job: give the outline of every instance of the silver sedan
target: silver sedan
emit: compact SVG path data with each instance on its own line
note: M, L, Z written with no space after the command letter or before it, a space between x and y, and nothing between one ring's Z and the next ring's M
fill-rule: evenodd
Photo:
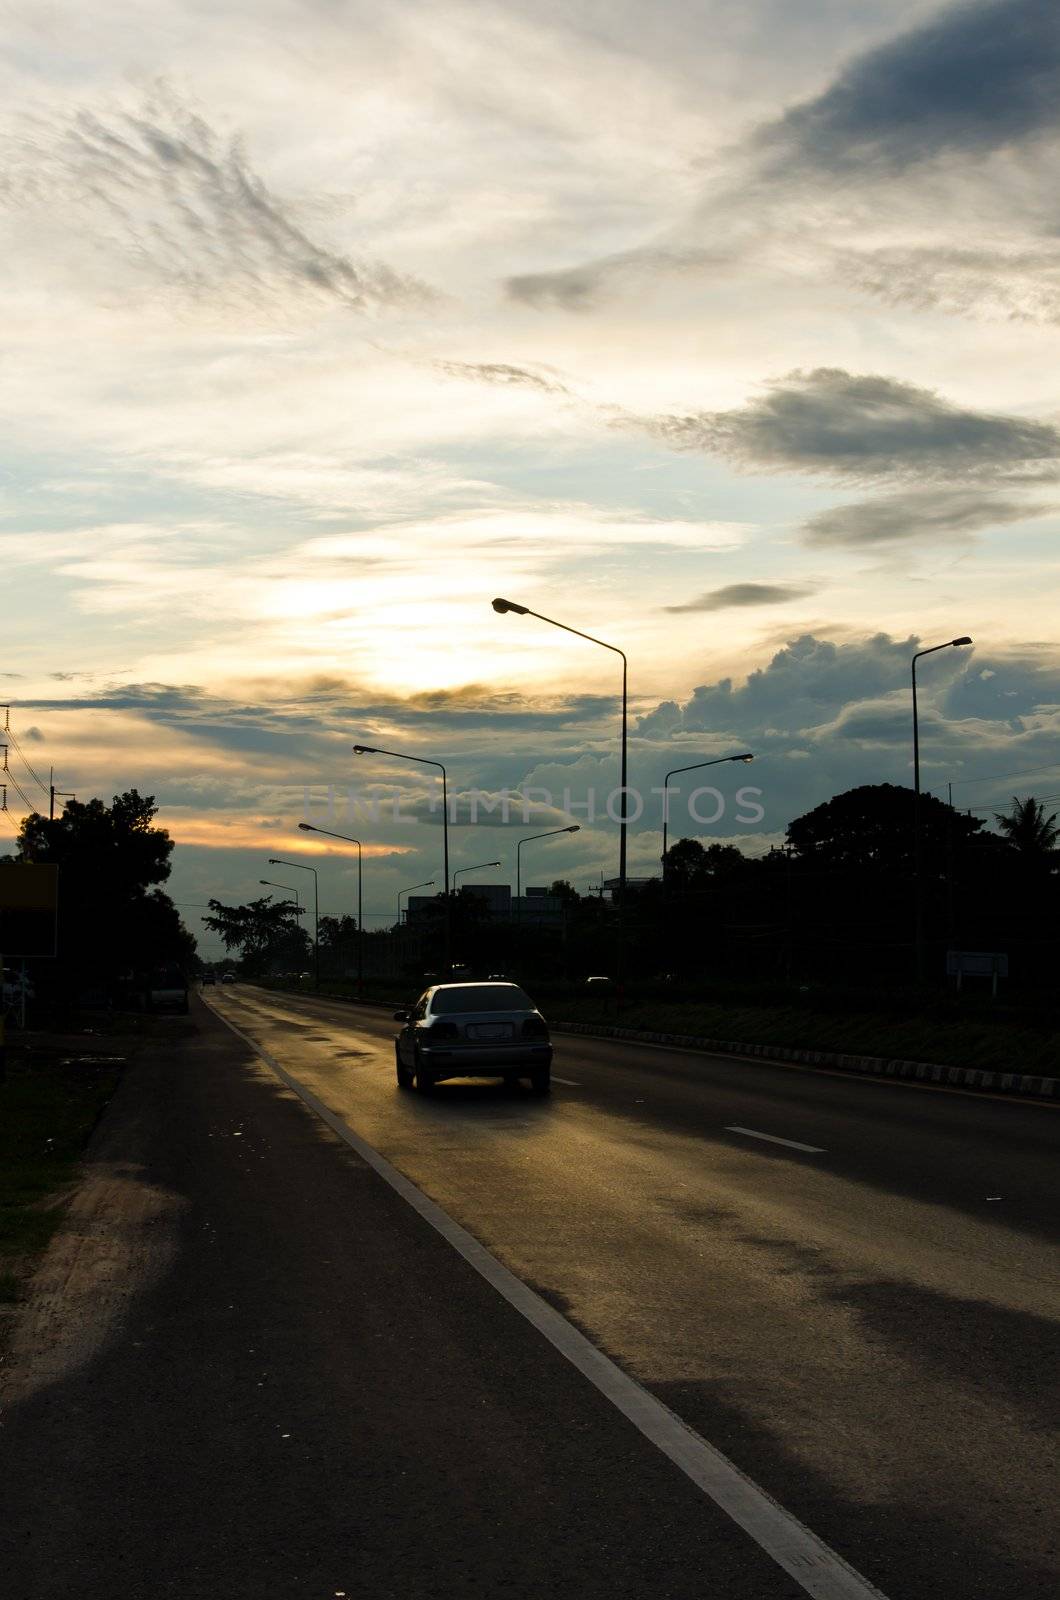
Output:
M440 1079L470 1076L499 1076L510 1082L527 1076L535 1093L546 1094L550 1091L552 1048L547 1022L520 986L507 982L437 984L428 989L410 1009L394 1012L394 1019L404 1024L395 1041L397 1081L400 1088L414 1087L428 1094Z

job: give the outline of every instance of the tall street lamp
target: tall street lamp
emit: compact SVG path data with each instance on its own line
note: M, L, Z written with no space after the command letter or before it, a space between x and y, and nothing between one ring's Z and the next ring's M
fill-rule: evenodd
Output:
M457 877L462 874L492 867L499 867L503 864L499 861L490 861L492 862L483 863L454 870L452 876L453 880L454 894Z
M672 777L685 772L728 762L750 763L754 758L751 753L742 753L695 763L678 769L673 769L665 775L663 794L662 869L663 888L666 888L669 796L669 784Z
M397 900L397 918L398 926L401 927L401 918L402 912L401 899L402 895L407 895L420 888L435 886L435 880L426 880L428 881L399 890Z
M294 895L294 902L296 906L297 914L301 916L301 904L298 890L292 886L283 885L269 880L258 880L262 886L281 888Z
M305 870L312 873L314 878L314 986L319 989L319 907L318 876L317 869L303 863L297 863L277 858L269 858L269 865L283 865L299 870Z
M626 654L618 647L532 610L524 605L502 598L495 598L492 602L493 609L501 614L510 612L519 615L529 615L619 655L622 661L622 703L620 781L619 868L619 915L616 972L617 985L621 996L623 953L623 939L627 874L627 842L628 820L627 767L628 680L628 664Z
M356 845L358 852L358 879L357 912L358 992L359 996L363 987L363 935L362 890L363 886L362 859L362 844L360 840L303 822L298 824L300 830L319 834L351 843Z
M914 763L914 886L915 908L915 955L917 980L923 982L926 968L924 934L920 789L920 764L916 663L923 657L947 648L972 645L970 636L962 636L914 653L911 663Z
M447 774L445 766L440 761L358 744L353 746L354 753L359 755L378 754L435 767L441 772L443 800L443 862L444 884L444 958L445 972L448 977L451 965L451 912L449 890L450 885L447 786Z
M580 825L574 824L568 826L530 836L526 836L517 842L517 855L516 894L517 904L521 899L521 850L523 845L534 840L561 834L571 834L580 830Z

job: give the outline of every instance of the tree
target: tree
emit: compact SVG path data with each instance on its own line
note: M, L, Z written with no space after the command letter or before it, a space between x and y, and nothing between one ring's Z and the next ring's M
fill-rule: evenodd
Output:
M153 798L131 790L113 797L110 807L97 798L85 803L70 800L60 816L52 819L35 812L23 819L14 861L56 865L59 870L58 960L40 964L39 981L71 994L95 986L110 988L119 980L171 962L188 969L196 961L194 940L180 922L179 913L168 896L157 887L169 877L173 842L166 830L152 825L157 812Z
M995 819L1008 845L1028 861L1043 862L1055 858L1057 842L1060 837L1060 827L1056 826L1057 813L1046 817L1043 804L1031 797L1022 801L1014 795L1008 815L995 813Z
M302 970L308 963L310 951L309 937L296 921L299 911L288 902L279 902L263 897L243 905L230 906L212 898L208 903L212 915L203 919L205 925L220 936L227 950L239 950L242 969L247 976L259 975L267 971Z
M834 797L788 825L787 840L797 857L827 868L909 873L913 867L915 791L891 784L863 785ZM961 814L932 795L920 795L920 825L924 864L943 863L948 851L957 852L984 826L981 820Z
M697 839L688 838L680 840L668 849L666 857L666 886L671 893L712 887L745 865L746 859L737 847L713 842L705 848Z

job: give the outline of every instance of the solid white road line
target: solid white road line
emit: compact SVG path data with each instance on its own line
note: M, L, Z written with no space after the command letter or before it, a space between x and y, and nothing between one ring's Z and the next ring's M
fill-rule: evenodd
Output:
M211 1005L210 1009L312 1110L571 1363L626 1418L762 1548L813 1600L887 1600L877 1589L723 1455L607 1358L578 1330L497 1260L491 1253L288 1072L269 1052Z
M566 1086L577 1087L582 1086L576 1081L561 1077L553 1073L552 1076L552 1081Z
M726 1125L726 1130L743 1135L795 1149L808 1153L828 1153L821 1147L815 1147L811 1145L773 1135L737 1125Z

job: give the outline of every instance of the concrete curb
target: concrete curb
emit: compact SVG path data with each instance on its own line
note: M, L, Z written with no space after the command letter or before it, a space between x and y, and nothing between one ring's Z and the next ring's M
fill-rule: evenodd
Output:
M576 1022L556 1022L550 1024L554 1032L578 1034L650 1044L659 1044L722 1055L745 1056L767 1060L821 1066L876 1076L910 1079L973 1089L1060 1099L1060 1079L1054 1077L948 1066L938 1064L761 1044Z

